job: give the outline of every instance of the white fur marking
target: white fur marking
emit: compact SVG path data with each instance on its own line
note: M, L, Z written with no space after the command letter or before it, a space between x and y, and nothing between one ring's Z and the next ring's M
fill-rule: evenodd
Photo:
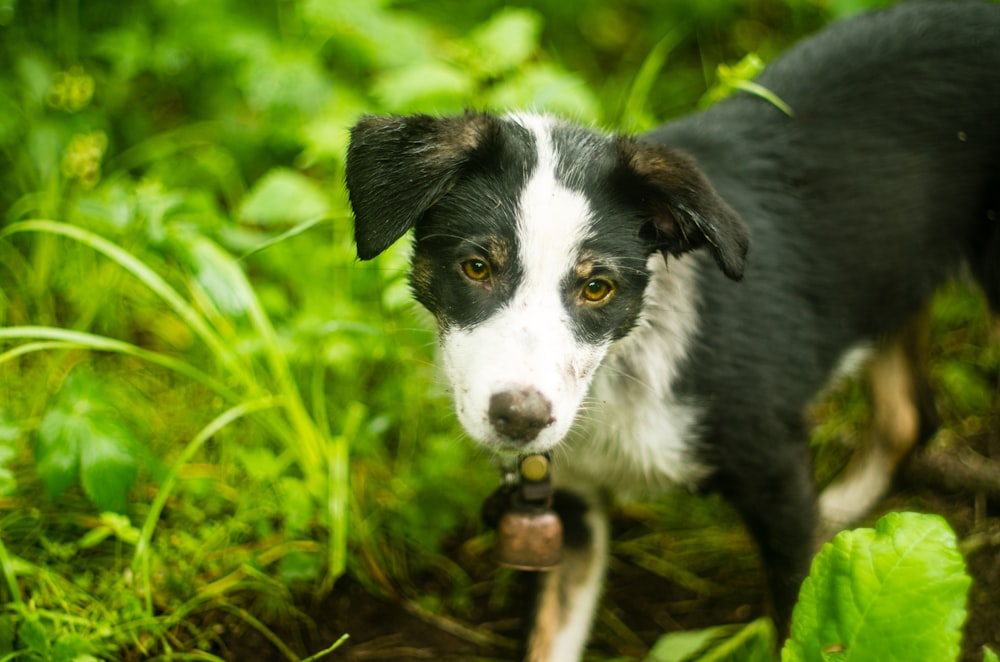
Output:
M577 264L580 244L586 237L593 213L585 196L561 185L555 176L556 156L549 135L553 120L536 116L512 116L533 134L537 147L537 165L520 198L517 231L523 278L510 302L485 322L469 329L451 329L442 336L442 356L445 370L453 387L458 417L471 437L488 446L502 446L505 441L489 422L489 405L492 395L510 389L531 388L542 394L552 405L554 422L542 430L531 444L524 446L525 451L547 450L559 443L570 429L592 376L608 348L580 343L574 336L561 289L563 279Z
M588 527L592 536L590 548L586 551L592 556L587 561L587 571L581 583L572 587L567 587L568 598L567 602L568 612L565 616L565 625L556 635L549 660L553 662L574 662L581 659L592 625L602 591L608 561L609 529L607 517L601 508L591 508L586 517Z
M857 377L870 361L875 352L875 346L869 341L863 341L847 349L840 357L826 385L820 392L819 397L837 387L846 380Z
M672 258L668 269L659 253L650 257L651 280L636 329L612 346L584 344L575 339L561 289L562 281L578 262L580 244L587 238L592 212L585 196L561 185L555 175L556 157L549 135L554 120L532 115L510 116L531 132L537 144L537 165L520 199L517 232L524 277L509 304L475 328L449 330L442 336L442 360L453 389L458 417L469 435L484 445L499 448L510 443L495 431L489 420L490 397L507 389L531 388L542 394L552 405L554 421L520 451L529 452L556 449L557 478L563 485L599 485L633 495L653 494L678 483L692 486L708 474L692 454L690 439L701 418L700 410L675 398L672 387L698 324L695 275L701 255Z
M873 449L870 456L855 472L824 490L819 500L819 510L824 533L831 535L856 523L866 515L888 491L895 466L891 458L877 449Z

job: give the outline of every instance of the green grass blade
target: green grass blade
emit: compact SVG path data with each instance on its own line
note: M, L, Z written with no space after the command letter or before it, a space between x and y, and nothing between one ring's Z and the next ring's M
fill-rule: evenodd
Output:
M324 223L334 220L331 216L321 216L300 223L289 229L265 241L240 255L237 260L242 261L258 253L263 252L276 245L282 242L292 238Z
M765 87L753 81L735 81L731 84L736 88L759 97L770 103L790 118L795 116L794 109L782 99L777 94Z
M44 341L27 343L18 346L0 354L0 366L4 363L29 354L42 351L55 350L64 350L77 349L82 347L77 343L51 340L53 341Z
M343 433L331 442L328 434L315 423L304 404L301 393L292 375L286 358L281 349L277 334L256 294L245 279L241 277L239 281L245 290L243 294L250 320L263 341L268 364L284 399L285 409L297 438L290 441L290 448L299 455L299 462L307 483L325 504L329 530L327 576L321 591L332 587L333 581L342 574L346 567L348 503L348 442L357 432L361 422L352 414L364 408L359 406L349 413Z
M238 401L238 396L222 383L186 362L161 353L145 349L133 344L104 336L54 327L36 326L18 326L14 327L0 328L0 341L17 339L36 340L41 342L29 343L0 354L0 364L32 351L56 348L75 348L111 352L127 355L165 368L187 377L204 385L230 401Z
M219 362L229 371L250 383L251 379L238 357L198 311L158 274L140 260L117 245L83 228L51 220L35 219L15 223L0 231L0 237L21 232L31 232L46 233L70 238L103 254L129 272L165 301L168 305L205 343Z
M17 605L21 605L23 600L12 560L1 538L0 539L0 572L7 587L10 601Z
M145 595L147 615L153 617L152 595L152 583L150 573L151 562L149 546L155 529L167 500L178 482L181 469L192 459L205 442L222 429L236 420L255 412L280 406L281 401L272 397L266 397L253 401L245 402L231 408L219 415L203 428L187 445L164 480L146 515L135 550L133 558L133 571L138 576Z
M623 113L623 119L630 130L644 130L650 128L654 118L649 117L647 106L650 93L670 53L678 46L689 31L685 25L673 29L652 48L639 69L629 90Z
M326 656L337 650L339 648L350 638L350 634L344 634L331 646L308 657L300 661L303 662L316 662Z

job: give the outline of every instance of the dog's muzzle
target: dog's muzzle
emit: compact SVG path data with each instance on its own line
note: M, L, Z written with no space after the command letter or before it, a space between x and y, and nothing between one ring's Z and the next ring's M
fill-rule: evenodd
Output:
M526 388L498 392L491 397L488 412L490 424L500 434L514 441L526 444L534 440L542 430L556 421L552 414L552 406L549 400L535 389Z

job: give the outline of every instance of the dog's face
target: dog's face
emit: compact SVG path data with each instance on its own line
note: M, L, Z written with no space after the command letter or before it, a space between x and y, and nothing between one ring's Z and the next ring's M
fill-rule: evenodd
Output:
M355 213L358 256L369 260L413 228L415 232L412 283L417 299L437 318L444 366L452 387L459 419L471 437L496 451L548 451L566 436L583 402L593 375L611 345L630 331L641 315L651 254L676 254L706 245L727 276L741 277L747 244L745 228L688 158L665 149L600 134L539 116L497 116L472 113L460 117L437 119L424 116L363 119L353 130L347 165L347 183Z

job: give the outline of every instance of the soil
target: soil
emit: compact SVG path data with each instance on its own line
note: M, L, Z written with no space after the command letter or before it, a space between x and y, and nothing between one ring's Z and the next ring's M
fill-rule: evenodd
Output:
M510 599L496 607L492 582L514 576L495 570L486 558L469 558L468 550L456 545L453 556L475 579L472 603L459 620L434 614L411 601L377 598L350 579L343 580L323 603L304 608L314 625L279 627L274 630L295 653L305 657L328 647L347 632L350 640L323 660L512 660L521 621ZM618 555L610 567L606 591L589 648L588 659L609 659L618 656L643 657L653 643L665 632L749 621L762 614L764 601L752 546L733 517L727 517L710 538L724 541L725 550L706 550L706 558L722 559L704 575L712 589L696 592ZM919 455L901 475L896 490L866 524L874 522L881 513L902 510L937 513L945 517L959 536L972 580L962 662L981 662L984 644L1000 652L1000 502L964 490L942 487L949 482L919 463ZM230 660L288 661L289 657L243 623L228 622L218 628L225 645L215 653ZM619 538L634 539L651 533L648 517L623 510L615 516L615 530ZM995 438L970 442L987 455L998 446Z

